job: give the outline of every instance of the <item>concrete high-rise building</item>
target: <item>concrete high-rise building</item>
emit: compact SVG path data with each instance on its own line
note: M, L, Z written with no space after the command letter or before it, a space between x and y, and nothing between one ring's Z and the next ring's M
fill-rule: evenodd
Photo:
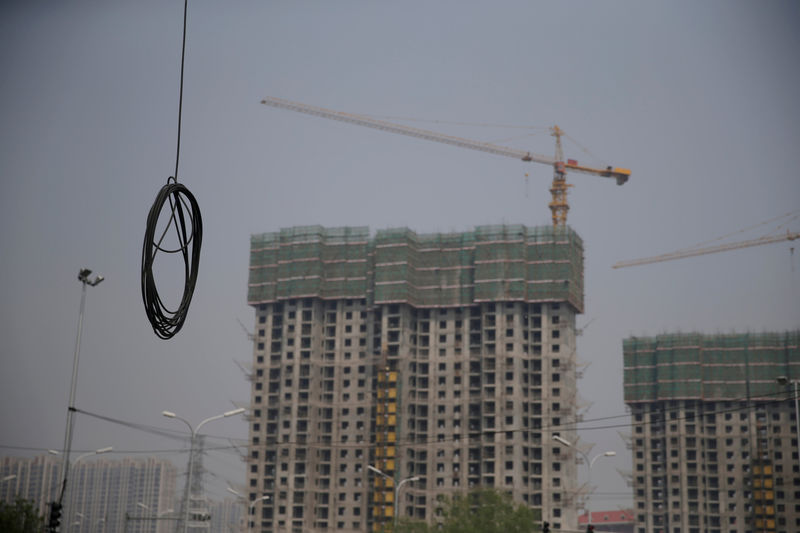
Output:
M254 532L390 531L394 515L436 521L437 497L481 486L509 491L516 501L541 510L554 529L577 529L578 498L575 451L552 440L554 434L576 443L576 385L575 316L583 311L583 252L581 239L569 228L506 226L480 227L471 232L419 235L407 229L379 231L373 238L365 227L328 229L312 226L252 236L248 300L255 310L248 481Z
M636 533L737 533L754 532L787 533L800 531L800 460L798 456L797 421L792 387L775 381L781 376L792 382L800 379L800 331L781 333L712 335L678 334L626 339L623 344L625 402L631 408L635 529Z
M170 461L154 458L132 459L127 458L120 460L110 460L100 459L81 461L71 469L64 501L64 512L61 523L61 530L78 533L114 532L145 533L164 533L174 530L175 522L169 520L165 512L174 507L176 470ZM0 500L11 502L18 496L33 501L41 515L47 517L48 503L58 497L60 478L61 458L46 455L33 458L7 457L0 459L0 477L17 476L0 486Z

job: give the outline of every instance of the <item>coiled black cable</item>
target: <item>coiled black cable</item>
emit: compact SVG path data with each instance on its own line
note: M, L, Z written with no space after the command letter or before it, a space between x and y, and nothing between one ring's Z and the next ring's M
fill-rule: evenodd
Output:
M180 156L182 113L188 0L184 0L184 5L177 134L175 173L167 180L167 184L159 191L148 215L142 255L141 282L142 296L146 314L157 336L163 339L170 339L183 327L196 284L202 238L202 220L198 204L190 191L177 181ZM157 252L172 253L181 253L184 261L184 284L183 295L177 309L172 311L165 306L157 290L152 269ZM164 205L168 200L170 205L170 216L169 221L157 243L155 239L155 233L160 214ZM174 223L179 247L173 250L165 250L161 245L168 230ZM187 234L185 208L188 212L191 234ZM191 246L191 260L189 251Z
M193 194L183 185L178 183L174 177L170 177L167 184L159 191L148 215L142 253L141 286L143 302L147 316L157 336L166 340L174 336L182 327L186 318L196 284L202 240L202 218L198 204ZM177 309L172 311L165 306L158 292L153 275L153 263L158 252L171 253L181 253L184 261L184 285L183 294ZM155 240L156 227L163 207L167 201L170 205L170 219L159 239ZM162 247L162 242L168 230L174 223L179 245L176 249L169 250ZM187 216L192 232L187 232Z

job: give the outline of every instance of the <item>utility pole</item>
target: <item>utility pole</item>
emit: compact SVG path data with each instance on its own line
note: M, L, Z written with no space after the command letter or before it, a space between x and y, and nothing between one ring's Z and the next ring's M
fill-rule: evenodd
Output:
M92 273L91 269L83 268L79 271L78 279L82 285L77 336L73 361L73 365L64 442L64 451L60 489L58 498L51 506L51 513L49 527L50 531L56 531L60 525L60 518L63 508L63 500L67 485L70 455L72 442L74 421L75 403L82 330L87 285L96 286L104 280L104 276L98 275L92 280L88 279Z

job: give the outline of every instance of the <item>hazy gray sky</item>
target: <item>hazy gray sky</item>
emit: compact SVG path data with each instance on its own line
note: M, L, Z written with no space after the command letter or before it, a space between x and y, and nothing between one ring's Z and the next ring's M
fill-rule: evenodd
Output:
M623 414L621 341L627 336L680 331L724 332L794 329L800 324L800 260L787 243L631 269L611 270L617 260L657 254L708 240L800 208L799 4L795 2L463 2L289 2L192 0L189 5L181 175L200 203L205 231L198 284L185 328L172 341L157 340L146 320L140 296L140 255L147 211L174 167L183 2L177 1L5 1L0 4L0 271L3 290L0 323L0 455L28 455L62 445L80 295L77 273L84 265L107 276L104 284L89 289L77 398L78 408L138 423L184 430L159 414L170 409L196 423L249 398L249 384L233 361L249 362L252 348L236 319L251 327L254 313L246 304L249 235L295 225L368 225L372 230L406 225L419 232L468 230L478 224L548 224L551 168L260 106L267 94L354 113L443 121L411 124L551 155L554 142L543 128L557 124L597 158L568 141L564 153L583 162L631 167L634 176L621 188L604 179L572 174L569 221L586 243L586 311L578 325L592 321L579 341L579 357L586 365L579 393L590 406L585 419ZM109 445L132 451L180 449L181 444L79 415L73 447L87 450ZM615 469L630 469L630 456L614 428L582 431L581 438L620 453L614 460L599 461L592 476L602 494L628 491ZM232 453L213 452L208 459L210 496L224 497L225 481L244 482L244 468ZM211 423L204 428L213 435L246 438L247 424L241 420ZM530 126L532 130L455 127L447 121ZM631 498L597 494L593 509L628 503ZM164 453L182 466L186 453Z

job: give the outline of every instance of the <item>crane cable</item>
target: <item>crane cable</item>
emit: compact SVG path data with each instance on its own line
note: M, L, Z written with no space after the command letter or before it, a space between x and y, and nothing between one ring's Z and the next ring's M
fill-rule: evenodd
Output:
M184 8L179 97L177 140L175 171L158 193L147 218L142 254L141 283L142 296L146 314L157 336L166 340L173 336L183 327L196 284L202 240L202 219L198 204L194 196L187 187L177 182L180 153L186 36L188 0L185 0ZM181 253L184 263L184 286L182 298L175 311L168 309L164 304L158 292L153 274L153 265L157 252L172 253ZM170 206L170 214L169 221L160 237L155 241L156 229L160 213L166 201ZM174 223L179 246L175 249L165 249L162 244L167 232ZM191 230L187 232L187 215ZM191 245L191 259L189 252Z

